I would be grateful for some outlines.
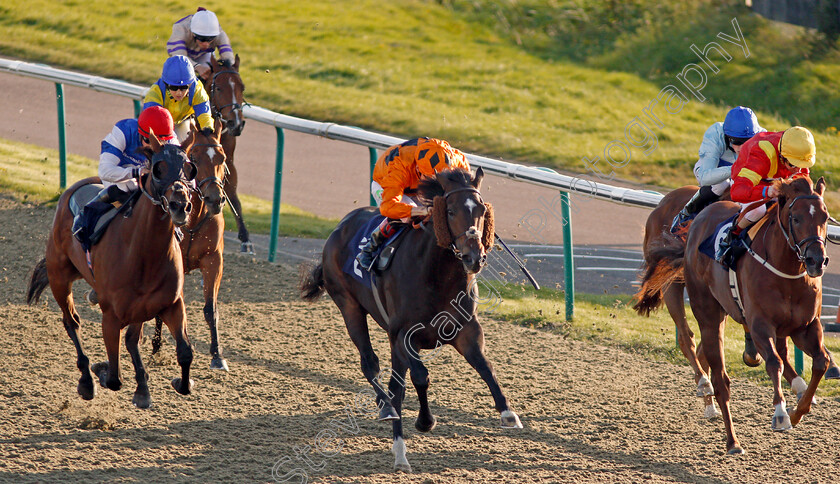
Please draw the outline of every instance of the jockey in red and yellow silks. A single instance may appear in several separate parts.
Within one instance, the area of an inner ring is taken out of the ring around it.
[[[809,168],[814,165],[816,152],[813,135],[806,128],[795,126],[781,132],[767,132],[757,134],[743,145],[737,160],[732,168],[733,183],[729,194],[733,201],[744,204],[767,198],[775,198],[778,194],[777,189],[772,185],[773,179],[786,178],[797,175],[809,175]],[[763,204],[749,212],[729,232],[719,246],[718,261],[726,255],[733,239],[745,228],[761,219],[766,212],[766,205]]]
[[[458,168],[469,170],[469,164],[462,152],[451,147],[447,141],[426,137],[412,139],[391,147],[379,158],[374,168],[371,192],[383,215],[387,217],[371,235],[357,258],[361,266],[368,270],[373,261],[373,255],[378,246],[390,236],[393,232],[388,219],[401,220],[406,223],[414,216],[425,216],[428,212],[427,208],[418,204],[413,196],[417,189],[420,179],[424,176],[430,177],[442,171]]]

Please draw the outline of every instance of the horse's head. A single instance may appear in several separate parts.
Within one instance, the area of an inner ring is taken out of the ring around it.
[[[170,216],[174,224],[178,226],[184,225],[192,208],[189,200],[188,183],[195,178],[196,170],[193,164],[189,162],[185,153],[179,146],[167,144],[162,146],[151,156],[151,171],[145,190],[154,203],[161,206]],[[152,143],[155,150],[156,138]]]
[[[239,73],[239,58],[238,53],[235,58],[235,62],[232,66],[223,64],[212,58],[210,63],[211,71],[208,81],[209,86],[206,86],[214,117],[224,126],[225,131],[234,136],[239,136],[244,128],[245,122],[243,111],[245,86]]]
[[[484,173],[479,167],[473,178],[467,170],[458,169],[439,172],[434,179],[426,179],[422,181],[419,188],[421,197],[427,205],[431,205],[435,232],[439,246],[452,250],[462,262],[467,273],[478,273],[485,264],[487,253],[492,246],[494,234],[492,206],[483,202],[479,189]]]
[[[220,213],[226,201],[224,189],[224,182],[227,172],[226,157],[220,139],[222,129],[221,123],[216,122],[213,136],[206,136],[197,129],[193,129],[189,136],[181,145],[182,149],[188,154],[190,160],[196,169],[197,188],[210,213],[214,215]]]
[[[825,189],[825,180],[821,177],[813,187],[810,178],[802,177],[785,182],[777,182],[779,191],[780,223],[788,243],[799,259],[804,264],[809,277],[820,277],[829,261],[825,248],[825,241],[827,230],[828,213],[822,197]]]

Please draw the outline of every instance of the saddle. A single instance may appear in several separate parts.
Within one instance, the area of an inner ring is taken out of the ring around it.
[[[81,187],[74,192],[69,201],[69,207],[74,217],[80,216],[82,229],[75,235],[86,252],[101,239],[110,223],[118,214],[123,213],[126,218],[130,216],[134,204],[140,195],[139,191],[132,193],[126,201],[118,208],[109,203],[97,202],[91,202],[104,187],[100,184],[89,184]]]
[[[724,260],[718,261],[728,270],[735,271],[738,260],[747,253],[760,228],[765,224],[771,215],[773,206],[771,204],[764,216],[757,222],[753,224],[732,240],[732,246]],[[755,204],[750,206],[733,216],[718,224],[712,234],[708,237],[699,245],[698,250],[702,253],[714,259],[720,242],[724,238],[729,227],[733,227],[747,213],[760,204]]]
[[[391,222],[396,231],[393,235],[386,240],[374,255],[375,261],[371,271],[366,271],[359,266],[355,258],[372,232],[382,221],[385,217],[377,215],[357,231],[348,244],[348,257],[343,265],[343,271],[369,288],[372,288],[374,274],[381,273],[388,269],[401,242],[408,226],[407,224]]]

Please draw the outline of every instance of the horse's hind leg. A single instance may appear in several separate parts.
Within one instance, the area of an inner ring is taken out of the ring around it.
[[[135,372],[135,376],[137,383],[137,387],[133,397],[132,402],[137,408],[148,408],[152,405],[148,385],[148,374],[145,369],[140,355],[138,345],[142,332],[143,322],[129,325],[125,337],[125,345],[128,352],[131,357]]]
[[[411,472],[411,468],[406,456],[406,446],[403,432],[401,414],[402,403],[405,395],[405,378],[408,367],[408,361],[397,348],[403,341],[391,341],[392,355],[391,361],[392,366],[391,371],[391,377],[389,385],[389,392],[392,396],[391,401],[394,409],[399,418],[392,420],[393,438],[392,452],[395,457],[395,471]]]
[[[474,316],[458,333],[453,342],[454,347],[479,374],[488,386],[495,403],[495,409],[501,413],[501,427],[506,428],[523,428],[517,414],[511,410],[499,384],[492,366],[484,354],[484,341],[483,330]]]
[[[362,371],[365,377],[371,384],[376,394],[377,405],[380,409],[378,420],[399,420],[399,414],[394,410],[389,397],[378,380],[380,373],[379,360],[372,347],[366,315],[368,314],[353,300],[336,295],[334,299],[342,314],[349,336],[359,351]]]
[[[428,370],[419,357],[418,349],[415,344],[406,338],[407,333],[403,330],[398,338],[398,343],[391,351],[399,351],[401,357],[407,361],[410,372],[411,379],[417,393],[420,406],[418,417],[415,423],[415,428],[422,432],[429,432],[436,426],[436,421],[430,410],[428,402],[428,390],[430,382]]]
[[[49,280],[52,293],[62,311],[64,328],[74,345],[77,353],[77,367],[81,373],[77,389],[80,396],[87,401],[94,398],[96,391],[90,369],[90,362],[84,351],[79,333],[81,322],[79,315],[75,310],[71,288],[74,276],[67,277],[67,269],[59,275],[54,271],[51,275]]]
[[[98,375],[101,385],[115,391],[120,390],[122,385],[120,374],[119,360],[121,324],[109,309],[108,311],[103,312],[102,325],[103,338],[106,348],[108,358],[108,362],[95,364],[92,368],[93,372]]]
[[[173,379],[171,383],[174,389],[179,393],[183,395],[187,395],[191,393],[194,383],[190,376],[190,368],[193,358],[193,353],[189,339],[186,330],[186,323],[185,310],[183,300],[179,298],[174,304],[160,313],[160,317],[166,325],[175,340],[176,346],[176,354],[178,363],[181,368],[181,377]]]
[[[705,418],[711,418],[720,416],[720,412],[715,406],[713,398],[714,390],[709,379],[701,366],[696,349],[694,334],[690,327],[686,318],[685,306],[683,298],[684,284],[675,283],[670,285],[663,295],[663,299],[670,315],[677,326],[677,338],[680,349],[694,372],[694,380],[697,386],[696,395],[703,398],[705,406]]]
[[[792,425],[797,425],[803,416],[810,411],[812,400],[820,381],[829,367],[829,356],[826,351],[823,341],[823,332],[820,320],[818,318],[813,321],[802,331],[797,332],[791,335],[794,343],[805,353],[809,355],[812,359],[812,376],[807,388],[798,403],[795,409],[790,415]]]
[[[203,292],[205,303],[203,310],[204,316],[209,328],[211,338],[210,351],[211,357],[210,368],[228,371],[228,365],[226,361],[222,356],[222,350],[219,343],[218,328],[218,310],[217,301],[218,291],[222,276],[223,268],[223,262],[221,253],[212,253],[204,256],[200,262],[200,268],[204,283],[203,288]]]

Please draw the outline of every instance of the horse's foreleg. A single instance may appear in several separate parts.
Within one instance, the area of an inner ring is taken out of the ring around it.
[[[777,339],[774,334],[770,334],[768,329],[769,325],[762,321],[755,321],[752,325],[755,329],[751,332],[753,341],[756,346],[758,352],[765,361],[765,368],[773,387],[773,403],[775,410],[771,424],[771,428],[776,431],[781,431],[790,430],[792,426],[790,418],[786,410],[786,404],[781,385],[783,363],[775,343]],[[786,342],[783,342],[784,350],[786,355]]]
[[[98,374],[101,384],[114,391],[120,390],[122,385],[120,374],[119,359],[121,326],[119,320],[113,315],[111,311],[107,311],[103,313],[102,324],[102,332],[108,358],[108,362],[94,365],[94,372]]]
[[[503,428],[523,428],[517,414],[511,410],[499,384],[491,364],[484,355],[484,341],[483,330],[476,320],[472,318],[458,333],[453,343],[454,347],[479,374],[487,385],[494,400],[496,410],[500,412],[501,418],[501,424]]]
[[[785,380],[790,384],[791,388],[796,395],[798,400],[803,396],[804,392],[807,387],[807,383],[801,376],[797,374],[795,370],[789,361],[787,338],[776,338],[776,350],[783,364],[782,375]]]
[[[225,147],[225,152],[228,153],[228,166],[229,172],[226,179],[225,186],[225,192],[233,210],[238,230],[238,238],[241,243],[241,252],[253,254],[254,250],[250,238],[249,233],[244,222],[241,204],[238,195],[238,175],[237,170],[233,162],[233,150],[229,150]]]
[[[817,387],[829,366],[829,357],[825,349],[823,341],[823,332],[820,320],[818,318],[813,321],[803,330],[790,335],[793,341],[801,350],[812,358],[812,375],[811,380],[805,390],[796,407],[791,414],[790,418],[792,425],[797,425],[803,416],[809,412]]]
[[[203,310],[205,319],[208,325],[211,339],[210,350],[211,357],[210,368],[228,371],[228,365],[226,361],[222,356],[222,349],[219,343],[218,326],[218,313],[217,298],[223,270],[223,261],[221,253],[213,253],[204,256],[200,262],[200,268],[203,279],[203,292],[205,303]]]
[[[428,390],[430,382],[429,374],[428,370],[420,359],[414,355],[419,355],[417,345],[407,339],[405,330],[398,336],[398,342],[394,348],[400,352],[400,356],[407,361],[410,372],[411,379],[417,393],[420,406],[418,417],[415,423],[415,428],[422,432],[429,432],[435,427],[436,421],[430,410],[428,402]]]
[[[167,326],[176,343],[176,350],[177,360],[182,372],[181,378],[174,378],[171,383],[174,389],[179,393],[183,395],[189,395],[194,385],[193,380],[189,378],[191,364],[193,359],[193,353],[189,339],[186,330],[186,319],[183,299],[179,298],[174,304],[160,313],[161,318]]]
[[[129,325],[126,331],[125,340],[125,345],[128,352],[131,357],[133,366],[135,370],[135,378],[137,383],[137,387],[133,397],[132,402],[137,408],[148,408],[152,405],[148,385],[148,374],[142,361],[138,346],[140,338],[142,334],[143,322]]]
[[[393,438],[392,452],[395,457],[395,471],[411,472],[411,466],[407,460],[406,451],[406,446],[403,432],[401,416],[401,408],[405,393],[405,379],[408,363],[401,353],[395,346],[402,344],[402,341],[391,341],[392,355],[391,362],[392,360],[391,376],[389,387],[389,392],[391,396],[391,402],[399,418],[392,420]]]

